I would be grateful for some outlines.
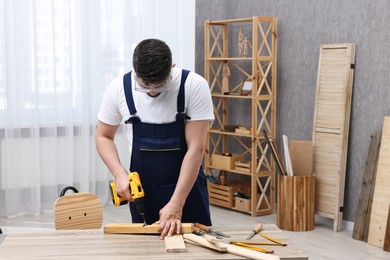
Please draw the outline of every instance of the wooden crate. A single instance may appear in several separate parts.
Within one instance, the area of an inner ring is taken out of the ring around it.
[[[230,156],[221,155],[215,154],[213,154],[211,158],[211,164],[213,167],[225,170],[231,170],[235,168],[235,162],[237,161],[241,161],[244,159],[242,155],[238,155],[234,154]]]
[[[237,187],[225,186],[208,182],[208,186],[209,200],[210,204],[231,208],[234,207],[234,201],[233,194],[237,191]]]
[[[251,171],[251,162],[249,161],[236,161],[235,164],[235,170],[242,171],[240,172],[250,173]]]
[[[246,199],[237,197],[235,197],[235,209],[239,211],[248,212],[250,211],[251,204],[251,200],[250,199]]]

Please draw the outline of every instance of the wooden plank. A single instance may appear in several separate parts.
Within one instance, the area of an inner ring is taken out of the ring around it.
[[[145,225],[141,223],[110,223],[105,225],[104,226],[104,233],[117,234],[160,234],[159,228],[159,224]],[[181,234],[188,233],[192,233],[193,231],[194,225],[191,223],[182,223],[181,230]]]
[[[316,211],[319,215],[333,219],[334,223],[333,227],[334,231],[340,231],[342,222],[346,165],[348,142],[351,104],[353,80],[355,56],[355,44],[350,43],[348,44],[333,44],[321,45],[319,59],[314,117],[312,138],[314,151],[313,170],[316,177]],[[335,197],[330,197],[331,200],[323,200],[331,193],[335,194]]]
[[[386,116],[384,119],[382,135],[378,161],[374,192],[372,204],[372,208],[371,215],[368,238],[368,242],[369,244],[383,248],[386,228],[388,216],[388,209],[390,202],[390,173],[389,175],[390,169],[390,116]]]
[[[187,249],[182,235],[174,235],[172,236],[165,236],[164,239],[166,250],[167,252],[176,253],[187,252]]]
[[[357,207],[356,215],[352,237],[357,240],[361,240],[367,242],[370,221],[370,217],[372,205],[372,201],[374,190],[374,186],[376,174],[376,167],[378,160],[379,151],[381,135],[381,132],[377,132],[371,135],[370,140],[368,151],[367,160],[366,158],[364,173],[363,172],[361,187],[359,199]]]

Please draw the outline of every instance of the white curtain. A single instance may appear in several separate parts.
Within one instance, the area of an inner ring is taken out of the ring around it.
[[[81,192],[90,192],[98,195],[103,204],[110,200],[108,184],[112,177],[96,152],[94,139],[97,116],[103,93],[111,80],[131,69],[132,52],[136,44],[143,39],[152,37],[164,40],[172,49],[174,61],[178,66],[194,70],[195,24],[195,1],[167,0],[6,0],[0,0],[0,216],[13,217],[24,214],[32,214],[37,215],[45,211],[51,211],[60,192],[66,186],[74,186]],[[128,166],[128,151],[123,126],[116,139],[124,166]]]

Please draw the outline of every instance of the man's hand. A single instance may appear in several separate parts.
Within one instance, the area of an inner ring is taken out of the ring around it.
[[[181,224],[182,210],[182,206],[174,202],[171,201],[161,209],[159,213],[160,215],[160,219],[156,223],[160,224],[160,228],[161,234],[160,238],[162,239],[166,236],[172,236],[175,230],[176,230],[176,234],[180,234],[181,232]]]
[[[127,176],[127,172],[126,171],[123,173],[115,175],[117,176],[117,177],[115,181],[116,183],[116,191],[119,196],[126,199],[126,200],[133,201],[133,198],[131,197],[129,185],[129,181]]]

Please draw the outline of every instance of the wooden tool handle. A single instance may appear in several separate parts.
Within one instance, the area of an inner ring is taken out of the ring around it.
[[[257,225],[256,223],[254,230],[256,233],[261,232],[259,231],[263,228],[263,224],[262,223],[258,223]]]
[[[194,226],[200,228],[200,229],[206,231],[204,232],[209,232],[210,230],[210,228],[204,225],[199,223],[195,223]]]
[[[194,234],[201,235],[202,231],[200,228],[194,226],[193,231]]]

